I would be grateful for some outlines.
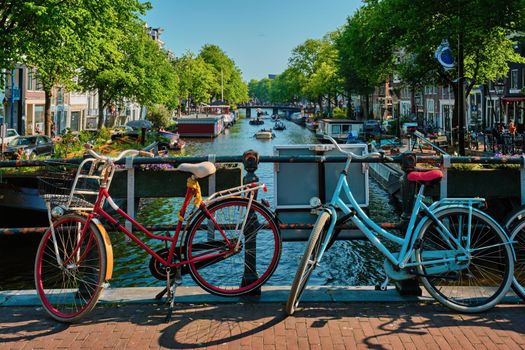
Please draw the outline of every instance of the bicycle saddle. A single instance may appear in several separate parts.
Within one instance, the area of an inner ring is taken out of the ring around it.
[[[426,185],[431,184],[437,182],[443,178],[443,174],[442,171],[438,170],[429,170],[431,171],[419,172],[415,171],[411,172],[407,175],[407,180],[411,182],[416,182],[426,184]]]
[[[199,163],[195,164],[183,163],[178,166],[177,169],[179,171],[185,172],[193,174],[197,178],[203,178],[213,174],[216,172],[216,168],[214,164],[210,162],[206,161]]]

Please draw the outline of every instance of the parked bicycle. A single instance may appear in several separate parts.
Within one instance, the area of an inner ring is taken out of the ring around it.
[[[120,209],[108,192],[114,175],[117,161],[125,157],[154,156],[149,152],[126,150],[114,158],[97,154],[91,149],[87,149],[92,158],[84,159],[75,172],[41,178],[41,190],[49,212],[50,227],[43,236],[37,252],[34,273],[36,288],[43,307],[51,317],[62,322],[74,322],[89,313],[96,304],[106,283],[112,277],[113,253],[110,239],[100,220],[104,219],[118,231],[122,232],[151,256],[150,267],[153,276],[166,281],[166,288],[156,296],[160,298],[167,292],[169,307],[167,319],[171,317],[176,287],[180,284],[182,273],[189,273],[195,282],[208,292],[222,296],[240,296],[254,291],[266,282],[274,272],[281,255],[281,239],[279,226],[272,212],[254,197],[257,191],[267,189],[263,183],[253,183],[218,192],[203,201],[198,181],[216,172],[214,164],[207,162],[196,164],[180,164],[176,170],[189,174],[186,194],[178,215],[178,222],[174,234],[155,235]],[[138,238],[119,221],[119,217],[131,222],[134,227],[154,241],[164,243],[164,248],[156,251],[147,243]],[[104,207],[105,202],[116,214],[109,214]],[[195,208],[185,215],[192,199]]]
[[[525,301],[525,206],[522,206],[508,214],[508,215],[504,220],[504,226],[514,244],[514,248],[516,257],[514,274],[512,286],[513,291],[522,299]]]
[[[418,278],[430,295],[443,304],[454,310],[462,312],[479,312],[487,310],[497,304],[509,290],[512,280],[514,263],[512,245],[505,232],[498,223],[480,209],[485,203],[484,199],[476,198],[451,198],[443,199],[427,206],[423,195],[425,187],[438,183],[444,175],[438,170],[423,172],[411,172],[407,177],[408,181],[417,183],[419,188],[404,237],[400,237],[385,230],[368,217],[355,200],[347,181],[348,170],[352,160],[366,158],[342,149],[331,137],[330,140],[337,149],[348,156],[344,169],[341,173],[330,202],[322,206],[319,200],[312,200],[312,206],[320,211],[293,282],[286,308],[288,314],[293,314],[298,304],[309,278],[327,250],[333,243],[344,224],[351,221],[386,258],[384,264],[386,279],[380,286],[385,291],[390,280],[404,280]],[[380,240],[381,235],[398,248],[393,252]],[[369,157],[384,157],[378,153],[370,153]]]

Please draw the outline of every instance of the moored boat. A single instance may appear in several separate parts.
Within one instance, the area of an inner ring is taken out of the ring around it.
[[[281,121],[277,121],[272,129],[281,131],[286,129],[286,128],[285,124]]]
[[[263,120],[259,118],[254,118],[256,119],[250,119],[249,124],[252,125],[260,125],[264,124],[264,120]]]
[[[340,143],[346,143],[349,138],[358,140],[362,136],[363,132],[363,122],[354,121],[350,120],[338,119],[321,119],[319,123],[318,127],[316,131],[316,137],[322,142],[330,143],[330,141],[326,139],[326,135],[330,136]]]
[[[315,132],[317,128],[319,123],[315,121],[311,120],[310,120],[306,122],[306,128],[310,130]]]
[[[256,138],[259,139],[271,139],[275,136],[272,131],[271,129],[260,129],[255,135]]]

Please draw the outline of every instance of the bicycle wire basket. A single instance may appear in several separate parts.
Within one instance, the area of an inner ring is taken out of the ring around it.
[[[76,211],[92,211],[99,191],[101,175],[96,163],[93,159],[86,159],[77,167],[71,167],[71,164],[50,163],[46,169],[38,178],[38,185],[40,195],[49,207],[52,208],[59,206],[67,210]]]

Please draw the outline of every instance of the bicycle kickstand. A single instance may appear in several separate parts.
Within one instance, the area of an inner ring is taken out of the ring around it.
[[[376,290],[386,291],[389,283],[390,279],[389,277],[386,277],[384,283],[383,281],[380,285],[376,285],[375,287],[375,291]]]
[[[169,304],[168,308],[168,312],[166,316],[165,323],[169,323],[171,320],[173,309],[174,309],[175,299],[176,288],[180,285],[182,284],[181,272],[181,268],[177,266],[176,270],[174,280],[171,284],[171,289],[169,285],[166,287],[168,290],[168,298],[167,300]],[[168,282],[169,280],[169,272],[168,274]]]

